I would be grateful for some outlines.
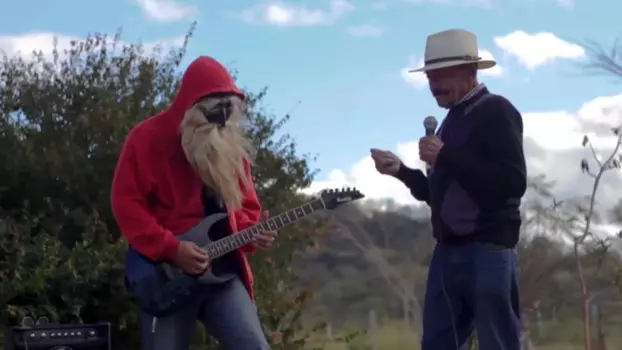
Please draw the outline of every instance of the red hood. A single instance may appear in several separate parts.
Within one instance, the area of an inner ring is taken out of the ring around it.
[[[244,98],[244,94],[236,85],[233,79],[225,67],[219,62],[213,58],[208,56],[200,56],[191,63],[187,68],[182,78],[179,90],[171,106],[165,113],[170,115],[174,118],[176,122],[181,122],[184,113],[197,101],[204,96],[217,93],[232,93],[237,94]]]

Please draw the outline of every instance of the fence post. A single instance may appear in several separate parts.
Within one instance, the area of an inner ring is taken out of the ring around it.
[[[405,296],[403,296],[402,299],[403,317],[404,325],[405,327],[409,327],[411,323],[410,320],[410,306],[409,299]]]
[[[373,309],[369,311],[369,331],[368,331],[370,346],[372,350],[378,350],[379,348],[378,335],[378,329],[377,318],[375,310],[373,310]]]

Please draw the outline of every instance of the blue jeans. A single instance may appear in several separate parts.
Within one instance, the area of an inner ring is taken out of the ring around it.
[[[201,321],[209,333],[219,340],[220,344],[227,350],[269,350],[270,348],[262,329],[255,304],[253,303],[242,282],[237,278],[224,285],[216,288],[195,299],[191,305],[175,314],[164,318],[155,318],[146,314],[141,314],[141,325],[143,350],[188,350],[194,333],[196,320]]]
[[[429,269],[424,307],[423,325],[422,350],[466,350],[466,343],[472,331],[476,330],[480,350],[520,350],[520,319],[518,289],[518,267],[516,253],[512,250],[489,244],[474,243],[469,245],[457,246],[436,245]]]

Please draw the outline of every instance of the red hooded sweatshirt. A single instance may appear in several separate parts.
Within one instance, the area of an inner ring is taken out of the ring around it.
[[[131,130],[122,149],[116,168],[111,191],[112,210],[121,231],[133,248],[143,255],[153,260],[172,259],[175,255],[180,242],[173,236],[185,232],[206,217],[202,199],[203,183],[187,160],[183,151],[179,132],[184,113],[197,101],[204,96],[216,93],[233,93],[243,95],[224,66],[211,57],[202,56],[192,62],[183,75],[180,88],[174,101],[168,110],[142,121]],[[241,209],[229,212],[229,222],[233,233],[259,223],[261,207],[253,186],[245,190]],[[244,281],[252,297],[253,278],[249,263],[244,253],[254,251],[254,246],[247,245],[237,252],[244,272]],[[250,163],[245,161],[246,175],[250,178]]]

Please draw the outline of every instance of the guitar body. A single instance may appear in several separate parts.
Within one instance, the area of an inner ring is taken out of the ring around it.
[[[183,307],[187,301],[192,300],[194,293],[204,285],[221,284],[232,279],[234,275],[215,275],[209,267],[203,274],[189,276],[170,262],[155,262],[143,256],[130,246],[126,254],[125,265],[125,276],[130,291],[137,301],[141,309],[152,316],[161,317],[171,314]],[[202,247],[207,246],[212,242],[209,235],[210,229],[219,221],[225,219],[229,215],[222,213],[218,213],[209,216],[187,232],[175,237],[181,241],[191,241]]]

